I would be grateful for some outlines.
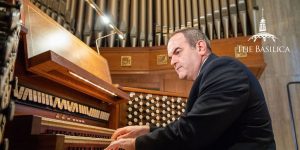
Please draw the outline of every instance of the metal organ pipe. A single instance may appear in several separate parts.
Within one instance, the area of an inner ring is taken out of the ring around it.
[[[180,0],[180,21],[181,25],[180,28],[182,29],[186,27],[186,19],[185,14],[186,16],[185,11],[185,0]]]
[[[105,27],[104,29],[105,23],[104,24],[103,19],[99,16],[95,15],[94,29],[94,35],[95,39],[100,39],[98,40],[99,42],[99,46],[102,46],[102,41],[103,39],[99,37],[105,36],[104,35],[104,31]],[[106,5],[106,0],[96,0],[96,3],[101,10],[104,11],[105,11]]]
[[[75,35],[80,39],[82,39],[82,33],[83,25],[83,21],[84,9],[85,1],[79,1],[79,4],[78,9],[79,9],[76,21],[76,28]]]
[[[246,11],[246,7],[245,0],[238,0],[238,6],[239,16],[242,28],[243,35],[246,36],[247,34],[247,19],[246,14],[247,16]]]
[[[237,10],[236,1],[234,0],[229,0],[229,10],[230,14],[231,26],[234,37],[237,37]]]
[[[185,12],[186,14],[186,23],[187,27],[192,27],[192,13],[191,15],[192,11],[191,0],[186,0],[186,6],[185,4],[186,8]]]
[[[132,47],[136,47],[137,46],[138,30],[138,0],[131,0],[131,12],[130,25],[131,23],[130,32],[130,37],[131,45]]]
[[[211,0],[205,0],[206,12],[206,17],[208,32],[208,37],[211,41],[213,38],[213,20],[212,7]]]
[[[153,20],[153,0],[147,0],[147,32],[148,36],[147,38],[148,42],[148,46],[150,47],[153,46],[153,24],[152,26]]]
[[[155,23],[156,21],[155,32],[155,45],[159,46],[161,45],[161,41],[162,25],[162,21],[161,21],[162,19],[161,0],[155,0],[155,13],[156,11],[155,16],[156,19]]]
[[[117,18],[118,14],[117,11],[118,7],[118,3],[117,0],[109,0],[108,3],[109,13],[109,17],[110,15],[109,19],[112,24],[117,24]],[[115,42],[115,35],[112,35],[108,37],[108,45],[109,47],[113,47]],[[107,31],[108,29],[108,34],[114,34],[115,32],[110,26],[106,27],[108,28]]]
[[[130,5],[129,4],[129,0],[123,0],[121,1],[120,2],[120,14],[119,27],[120,31],[124,33],[128,33],[128,23],[129,9],[128,9]],[[124,40],[121,41],[121,47],[125,47],[126,45],[127,38],[127,34],[124,35]]]
[[[168,24],[168,8],[167,4],[168,0],[162,0],[162,9],[163,7],[162,11],[163,9],[162,18],[162,30],[163,42],[166,46],[168,39],[168,29],[169,31]],[[171,7],[170,5],[169,7]]]
[[[139,34],[139,44],[141,47],[145,47],[146,39],[146,0],[140,0],[139,3],[140,1],[140,5],[139,9],[140,7],[139,19],[140,17],[139,21],[139,25],[140,29]]]
[[[227,0],[221,0],[221,7],[222,21],[223,27],[224,37],[227,38],[229,37],[229,17]]]
[[[174,0],[174,7],[175,13],[174,11],[175,16],[174,21],[175,19],[175,30],[179,30],[180,28],[180,15],[179,4],[179,0]]]
[[[197,28],[201,30],[211,39],[217,39],[251,35],[257,33],[256,14],[258,7],[255,0],[87,0],[83,1],[69,0],[46,0],[35,0],[34,3],[41,9],[67,29],[81,39],[87,44],[91,46],[95,46],[95,39],[98,39],[97,45],[103,47],[146,47],[166,45],[170,34],[177,30],[189,27]],[[99,17],[85,1],[89,3],[96,3],[96,5],[102,12]],[[104,22],[101,15],[108,16],[111,25]],[[120,39],[124,35],[124,40],[120,40],[115,33],[119,34]]]
[[[193,20],[192,18],[193,25],[194,26],[192,27],[199,28],[199,23],[198,8],[198,1],[196,0],[192,0],[192,12]]]
[[[219,0],[213,0],[213,10],[214,22],[217,38],[218,39],[222,38],[221,37],[221,17],[219,4]]]
[[[206,13],[205,9],[205,5],[204,0],[199,0],[198,6],[199,10],[199,14],[200,28],[203,33],[206,33],[206,18],[205,11]]]
[[[87,5],[85,5],[85,11],[86,9],[85,17],[83,33],[83,41],[88,45],[92,44],[91,43],[92,33],[92,29],[94,14],[93,9]]]

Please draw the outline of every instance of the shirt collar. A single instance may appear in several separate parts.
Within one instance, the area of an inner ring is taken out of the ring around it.
[[[208,58],[209,56],[206,58],[205,59],[201,65],[199,69],[197,77],[198,76],[199,76],[201,70],[204,64]]]

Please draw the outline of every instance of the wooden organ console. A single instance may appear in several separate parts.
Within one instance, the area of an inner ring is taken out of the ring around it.
[[[5,135],[9,140],[9,149],[15,150],[22,149],[40,149],[59,150],[66,149],[70,150],[75,149],[83,149],[100,150],[105,148],[111,142],[110,137],[116,128],[120,127],[120,119],[119,115],[120,103],[125,102],[129,99],[128,94],[119,89],[112,83],[107,63],[105,59],[88,46],[75,37],[28,1],[24,0],[22,10],[22,20],[28,33],[21,34],[17,57],[15,67],[15,75],[18,79],[11,91],[11,98],[15,103],[15,116],[13,121],[7,124]]]

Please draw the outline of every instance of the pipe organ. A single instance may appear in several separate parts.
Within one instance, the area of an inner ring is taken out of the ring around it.
[[[20,13],[21,3],[17,2],[7,2],[1,0],[0,3],[0,149],[4,150],[8,149],[9,143],[9,139],[4,136],[5,128],[7,126],[8,122],[12,120],[14,115],[15,108],[15,104],[13,100],[11,100],[11,92],[17,82],[14,78],[14,71],[15,63],[17,55],[17,50],[19,42],[19,37],[21,30],[20,17]]]
[[[181,114],[185,111],[186,100],[186,96],[180,95],[174,93],[160,92],[149,90],[145,90],[133,88],[121,88],[129,93],[130,100],[125,104],[123,109],[126,115],[126,120],[124,116],[123,117],[126,125],[148,125],[160,127],[163,127],[179,118]]]
[[[106,60],[83,42],[55,22],[52,18],[59,18],[60,22],[64,22],[65,20],[61,13],[61,1],[51,1],[51,10],[47,7],[43,6],[41,10],[27,0],[23,0],[23,6],[21,12],[21,16],[23,24],[20,36],[19,47],[17,44],[19,40],[18,34],[8,34],[1,30],[7,27],[11,28],[10,33],[21,31],[19,25],[12,25],[12,15],[17,21],[20,16],[17,10],[13,11],[7,8],[8,12],[2,13],[2,1],[0,1],[0,10],[1,62],[1,112],[0,116],[1,126],[1,142],[3,135],[9,139],[9,148],[14,150],[23,149],[39,150],[42,149],[64,150],[77,149],[87,149],[100,150],[109,145],[111,141],[110,137],[116,128],[120,127],[119,120],[119,104],[130,98],[127,94],[116,87],[112,84],[110,74]],[[87,42],[91,39],[87,35],[93,27],[81,26],[87,28],[79,28],[75,26],[74,34],[84,37]],[[0,149],[8,149],[8,140],[4,139]],[[81,16],[75,16],[67,14],[84,22],[85,14]],[[14,71],[14,76],[18,77],[18,82],[12,82]],[[63,1],[70,5],[75,1]],[[82,5],[81,11],[86,10],[85,5]],[[2,39],[2,35],[7,35],[6,40]],[[6,124],[14,115],[14,120]],[[1,47],[3,42],[5,42],[5,47]],[[7,22],[1,20],[9,18]],[[90,26],[94,22],[88,22]],[[71,23],[68,27],[73,28]],[[4,133],[4,126],[7,127]],[[8,23],[9,25],[3,26]]]
[[[218,39],[242,36],[248,36],[256,33],[257,28],[256,21],[256,14],[258,7],[255,0],[96,0],[97,5],[109,16],[110,22],[120,29],[125,35],[125,40],[121,40],[114,35],[100,40],[100,47],[148,47],[166,45],[169,34],[181,28],[190,27],[200,28],[211,39]],[[109,26],[105,24],[95,12],[82,0],[78,1],[64,0],[60,1],[56,0],[32,0],[33,3],[67,29],[74,34],[88,45],[95,46],[95,40],[113,32]]]
[[[127,0],[95,0],[96,4],[107,14],[109,21],[125,33],[125,40],[121,40],[115,35],[115,31],[105,24],[107,20],[103,20],[103,16],[98,16],[90,6],[83,0],[24,0],[24,5],[21,17],[24,24],[20,38],[20,43],[17,48],[18,38],[17,34],[10,35],[11,39],[3,30],[7,22],[2,21],[3,17],[2,0],[0,7],[0,33],[1,43],[0,72],[1,86],[0,143],[3,135],[3,125],[12,115],[15,106],[15,116],[13,121],[8,124],[4,135],[10,139],[12,149],[53,149],[57,150],[66,149],[88,149],[99,150],[103,149],[111,142],[110,137],[116,128],[128,125],[148,125],[163,127],[179,118],[184,113],[187,97],[183,94],[173,93],[161,91],[173,91],[173,69],[168,63],[165,48],[170,33],[186,27],[197,27],[207,34],[210,39],[216,39],[245,36],[255,33],[255,13],[257,9],[255,0]],[[244,55],[231,50],[239,48],[238,43],[242,43],[246,45],[260,45],[259,41],[252,43],[247,43],[248,37],[239,37],[234,40],[226,39],[212,41],[212,48],[216,50],[216,54],[239,57],[242,55],[241,59],[259,78],[265,65],[261,54],[257,54],[254,60],[254,54]],[[122,78],[140,84],[147,83],[145,77],[159,79],[154,82],[150,82],[150,88],[162,90],[157,91],[117,86],[112,82],[110,71],[115,75],[128,75],[133,78],[138,74],[142,81],[136,82],[130,78]],[[109,47],[99,55],[89,46],[94,46],[96,38],[100,47]],[[19,81],[12,84],[13,76],[14,60],[15,62],[15,75]],[[109,65],[104,56],[113,58]],[[7,100],[8,96],[14,100],[15,104]],[[9,42],[3,48],[2,44],[5,40]],[[14,38],[14,42],[8,41]]]

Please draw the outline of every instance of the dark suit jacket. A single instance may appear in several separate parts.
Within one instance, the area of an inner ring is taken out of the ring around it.
[[[272,130],[271,121],[263,93],[260,84],[253,74],[240,62],[231,58],[225,57],[218,57],[213,54],[211,54],[202,67],[198,77],[193,84],[187,103],[185,113],[176,121],[163,128],[151,128],[151,133],[136,138],[136,149],[139,150],[222,150],[255,150],[276,149]]]

